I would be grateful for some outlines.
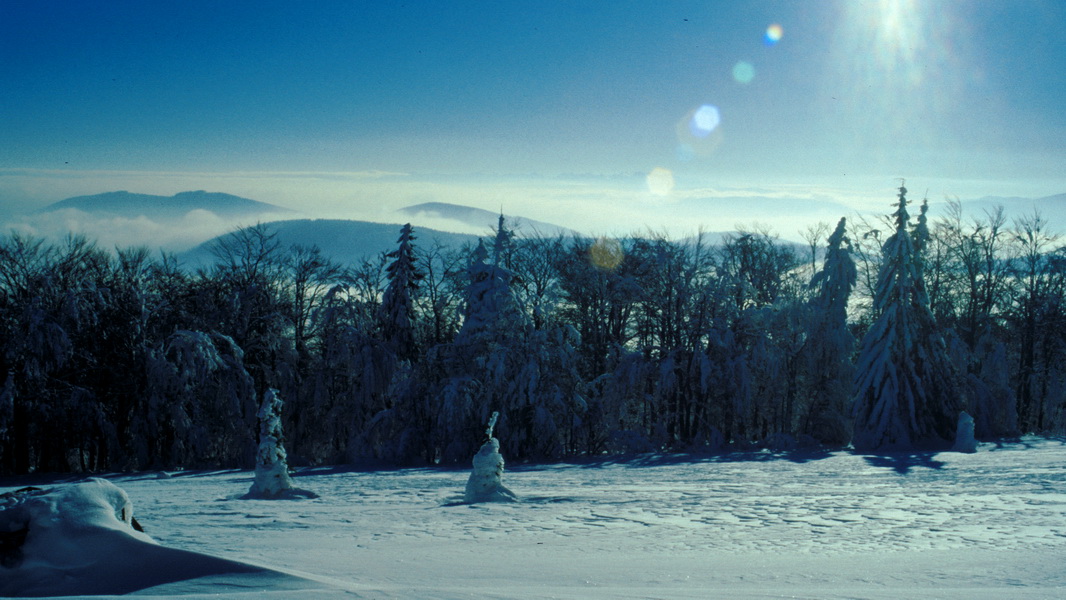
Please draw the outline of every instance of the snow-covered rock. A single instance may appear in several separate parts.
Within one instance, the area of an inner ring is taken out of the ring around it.
[[[975,438],[975,422],[972,416],[963,411],[959,416],[955,440],[953,450],[957,452],[968,453],[973,453],[977,451],[977,441]]]
[[[125,594],[170,583],[214,576],[231,576],[246,582],[256,581],[274,584],[299,579],[251,565],[161,546],[146,534],[134,529],[132,502],[123,490],[103,479],[90,479],[84,482],[47,489],[29,488],[0,496],[0,596],[34,597],[45,596]]]

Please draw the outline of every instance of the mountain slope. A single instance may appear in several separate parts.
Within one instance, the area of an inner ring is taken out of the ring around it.
[[[965,215],[977,218],[983,218],[986,212],[994,211],[996,207],[1002,206],[1008,219],[1024,218],[1030,216],[1036,211],[1050,223],[1053,229],[1060,230],[1066,226],[1066,193],[1046,197],[1038,198],[1004,197],[986,197],[974,200],[965,200],[961,203]]]
[[[349,220],[302,219],[279,221],[264,224],[268,229],[276,235],[282,249],[287,249],[293,245],[318,246],[326,256],[343,265],[356,264],[383,252],[394,250],[402,225]],[[477,242],[477,236],[433,230],[415,226],[415,247],[428,248],[437,243],[450,248],[458,248],[465,244]],[[177,256],[181,263],[188,268],[211,265],[214,261],[212,246],[225,236],[219,236]]]
[[[399,209],[397,212],[413,220],[420,218],[443,219],[452,221],[477,228],[483,228],[487,231],[498,224],[499,213],[478,208],[441,202],[428,202]],[[516,216],[504,215],[509,228],[517,231],[521,235],[554,237],[558,235],[568,236],[578,234],[573,230],[549,223]]]

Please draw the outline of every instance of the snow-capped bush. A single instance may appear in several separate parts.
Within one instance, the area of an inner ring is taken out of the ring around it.
[[[491,435],[499,414],[494,412],[489,422],[486,432],[487,440],[473,459],[473,471],[467,483],[464,497],[464,501],[468,503],[487,502],[512,502],[517,500],[517,496],[502,484],[502,476],[504,469],[504,460],[499,451],[500,445],[498,440]]]
[[[956,435],[953,450],[957,452],[968,453],[973,453],[977,451],[977,441],[974,434],[975,428],[975,421],[967,412],[961,412],[959,416]]]
[[[284,437],[280,416],[283,403],[275,389],[267,389],[258,416],[260,424],[260,441],[257,454],[255,474],[253,484],[245,498],[271,499],[301,497],[318,497],[311,492],[295,488],[288,473],[287,456],[284,446]]]

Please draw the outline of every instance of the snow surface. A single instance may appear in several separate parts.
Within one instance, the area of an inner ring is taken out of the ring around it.
[[[114,523],[98,532],[100,543],[109,535],[137,541],[140,547],[180,553],[189,575],[136,594],[190,598],[413,598],[436,599],[479,598],[850,598],[1065,598],[1066,588],[1066,439],[1025,438],[1013,443],[980,445],[977,453],[897,454],[879,457],[846,453],[748,453],[713,456],[650,455],[582,464],[522,465],[509,469],[508,483],[524,492],[517,503],[461,504],[468,470],[415,469],[369,472],[320,468],[299,471],[295,479],[322,494],[319,499],[284,502],[238,499],[253,479],[250,471],[181,472],[162,478],[155,473],[109,477],[129,496],[138,519],[158,546],[142,541]],[[113,539],[94,547],[113,582],[162,568],[159,558],[147,553],[139,559]],[[204,554],[273,569],[199,577],[191,567],[215,561]],[[42,482],[4,480],[0,492]],[[69,576],[94,579],[84,570]]]

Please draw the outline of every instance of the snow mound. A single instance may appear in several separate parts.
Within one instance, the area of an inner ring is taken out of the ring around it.
[[[28,488],[0,496],[0,596],[29,597],[83,595],[118,595],[181,581],[210,578],[214,587],[223,575],[236,588],[254,585],[277,587],[306,587],[299,578],[251,565],[187,551],[162,547],[146,534],[134,529],[132,504],[126,492],[104,479],[90,479],[83,482],[47,489]]]

